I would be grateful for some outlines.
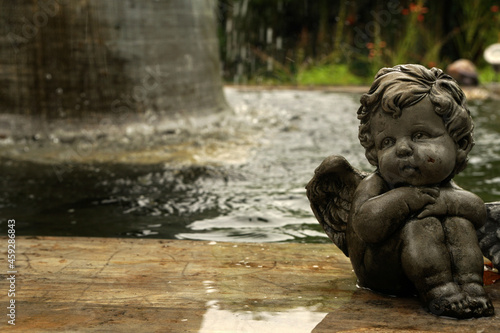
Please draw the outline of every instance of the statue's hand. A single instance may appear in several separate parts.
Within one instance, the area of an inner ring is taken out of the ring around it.
[[[411,212],[416,212],[430,205],[434,204],[439,196],[439,189],[436,187],[407,187],[405,190],[410,191],[410,195],[407,196],[405,200]]]
[[[425,206],[423,210],[416,216],[420,219],[425,218],[431,216],[442,216],[448,214],[448,206],[446,201],[444,197],[440,195],[440,190],[436,187],[431,188],[433,197],[434,197],[434,202],[431,202]]]

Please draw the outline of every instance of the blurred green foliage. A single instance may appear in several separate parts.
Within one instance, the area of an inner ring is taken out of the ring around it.
[[[300,85],[363,85],[370,84],[372,79],[365,76],[360,76],[352,73],[346,64],[327,64],[329,65],[315,66],[309,69],[301,71],[297,74],[296,83]]]
[[[465,58],[474,62],[480,71],[482,80],[491,80],[495,76],[482,57],[484,49],[491,44],[500,42],[500,10],[498,0],[445,0],[441,1],[421,0],[356,0],[352,1],[306,0],[219,0],[218,15],[224,78],[226,82],[241,83],[309,84],[364,84],[370,81],[379,68],[404,63],[419,63],[428,67],[438,66],[443,69],[454,60]]]

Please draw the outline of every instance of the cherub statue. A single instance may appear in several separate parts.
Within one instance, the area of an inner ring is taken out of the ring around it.
[[[486,220],[486,206],[479,197],[457,186],[451,179],[466,167],[468,154],[473,146],[473,125],[463,92],[454,80],[437,68],[428,69],[419,65],[400,65],[392,68],[383,68],[377,74],[369,92],[361,96],[361,106],[357,113],[360,120],[359,138],[369,162],[377,168],[372,174],[356,171],[342,156],[329,156],[316,170],[313,178],[306,187],[313,212],[329,237],[350,258],[360,287],[393,295],[418,294],[428,310],[437,315],[461,318],[493,316],[494,308],[483,288],[483,258],[475,232]]]

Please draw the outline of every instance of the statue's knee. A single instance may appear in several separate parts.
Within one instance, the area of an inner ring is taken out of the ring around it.
[[[459,217],[450,217],[445,219],[443,223],[444,228],[453,232],[456,232],[462,234],[471,234],[475,236],[476,232],[473,224],[469,220]]]
[[[482,254],[480,250],[476,233],[475,229],[472,223],[466,219],[458,217],[452,217],[447,219],[443,222],[443,226],[445,231],[447,242],[456,251],[460,251],[460,253],[468,253],[468,257],[469,256],[475,255],[482,258]]]
[[[443,227],[441,223],[437,218],[432,217],[428,217],[423,219],[413,219],[408,221],[403,228],[402,233],[402,239],[405,241],[415,242],[415,241],[419,240],[419,243],[424,244],[428,242],[444,242],[444,234]]]

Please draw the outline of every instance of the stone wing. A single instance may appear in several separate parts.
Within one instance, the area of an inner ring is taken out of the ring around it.
[[[328,236],[344,253],[348,257],[346,238],[346,230],[353,194],[361,180],[367,175],[353,168],[345,158],[341,156],[334,155],[326,158],[315,171],[314,176],[306,186],[307,196],[311,204],[312,211]]]
[[[479,244],[484,256],[491,260],[494,266],[498,269],[500,268],[500,202],[492,202],[486,203],[487,213],[487,220],[484,226],[477,230],[478,240],[479,238]]]

